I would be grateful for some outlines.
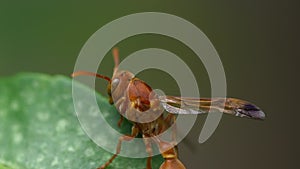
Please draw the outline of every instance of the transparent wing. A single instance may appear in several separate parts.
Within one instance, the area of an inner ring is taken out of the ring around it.
[[[256,119],[261,119],[261,120],[265,119],[265,115],[263,111],[252,103],[240,99],[232,98],[189,98],[185,97],[165,96],[160,96],[159,98],[165,110],[170,113],[175,114],[197,114],[208,113],[210,110],[215,111],[222,112],[236,116],[242,117],[246,117]]]

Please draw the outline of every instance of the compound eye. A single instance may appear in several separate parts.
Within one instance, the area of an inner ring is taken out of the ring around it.
[[[113,79],[111,84],[113,89],[115,89],[118,85],[120,80],[118,78],[114,78],[116,79]]]

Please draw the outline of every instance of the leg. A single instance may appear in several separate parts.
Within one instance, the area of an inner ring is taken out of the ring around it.
[[[175,122],[176,118],[177,117],[173,114],[171,114],[169,113],[164,120],[165,121],[167,125],[166,125],[164,130],[165,130],[170,127],[172,127],[172,142],[173,140],[176,144],[176,139],[177,127]]]
[[[178,150],[176,138],[177,128],[176,121],[175,123],[176,119],[176,116],[174,114],[170,114],[170,112],[165,119],[165,121],[167,124],[166,128],[172,127],[172,141],[174,145],[177,145],[173,147],[175,148],[177,154],[178,154]]]
[[[120,114],[120,118],[118,122],[118,127],[121,127],[121,125],[123,121],[124,117],[121,115]]]
[[[124,102],[126,98],[124,97],[123,97],[120,99],[114,104],[116,108],[121,107],[121,105],[125,103]],[[123,121],[124,118],[122,114],[120,114],[120,118],[118,122],[118,127],[121,127],[121,125]],[[122,108],[123,107],[125,106],[122,106]]]
[[[147,152],[149,156],[148,155],[146,169],[152,169],[152,165],[151,164],[153,152],[152,151],[151,142],[150,142],[151,140],[144,135],[143,134],[143,138],[146,148],[146,152]]]
[[[124,97],[121,98],[115,103],[114,104],[117,109],[121,107],[126,107],[122,105],[125,103],[123,102],[127,99]],[[120,120],[118,122],[118,127],[121,127],[121,125],[123,121],[124,118],[122,114],[120,114]],[[119,110],[117,111],[121,111],[123,110]]]
[[[138,128],[134,125],[132,128],[131,135],[125,135],[120,137],[118,142],[116,152],[105,164],[98,168],[99,169],[105,169],[117,156],[120,152],[121,151],[121,147],[122,141],[130,141],[136,137],[138,133]]]

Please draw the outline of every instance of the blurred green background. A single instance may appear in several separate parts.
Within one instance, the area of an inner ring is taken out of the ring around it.
[[[220,1],[154,1],[112,1],[108,2],[94,1],[85,2],[76,0],[72,1],[29,1],[0,1],[0,76],[6,76],[13,75],[19,72],[41,72],[51,74],[62,74],[69,76],[72,72],[75,61],[83,45],[92,34],[107,23],[122,16],[139,12],[153,11],[169,13],[183,18],[193,23],[205,33],[214,45],[220,56],[226,73],[228,90],[228,96],[246,99],[253,102],[262,108],[267,113],[267,120],[263,122],[233,117],[224,115],[219,126],[213,136],[205,144],[199,144],[197,140],[206,116],[198,116],[197,123],[188,136],[179,146],[180,157],[188,169],[209,168],[226,168],[237,169],[296,168],[299,150],[299,128],[297,124],[299,115],[296,105],[299,98],[295,96],[299,86],[299,78],[297,69],[299,52],[295,50],[299,47],[299,3],[295,1],[240,1],[236,0]],[[209,78],[201,62],[191,50],[179,41],[158,35],[141,35],[129,38],[115,45],[120,49],[121,59],[133,52],[141,49],[153,47],[165,49],[173,52],[182,58],[191,68],[197,78],[202,96],[210,96]],[[175,95],[179,92],[174,80],[165,73],[155,70],[140,72],[139,77],[147,82],[154,88],[162,88],[166,94]],[[98,72],[111,77],[113,64],[111,54],[109,52],[101,64]],[[106,96],[106,83],[101,80],[97,82],[99,92]]]

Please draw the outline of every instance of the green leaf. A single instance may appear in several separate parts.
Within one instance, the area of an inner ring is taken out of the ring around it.
[[[62,76],[52,76],[34,73],[23,73],[12,77],[0,78],[0,169],[46,169],[50,168],[61,169],[95,169],[106,162],[112,155],[99,147],[92,141],[88,137],[83,131],[75,114],[72,97],[72,82],[71,78]],[[146,159],[134,159],[121,157],[117,157],[114,161],[108,168],[111,169],[141,169],[146,167]],[[117,128],[117,122],[120,117],[114,107],[108,103],[107,98],[97,95],[98,102],[103,106],[110,111],[110,115],[107,117],[112,126],[122,132],[130,132],[130,125],[126,120],[121,130]],[[156,155],[153,159],[153,168],[158,168],[162,162],[162,158]],[[78,89],[83,90],[92,90],[78,83]]]
[[[0,164],[0,169],[14,169],[9,167],[9,166],[2,164]]]

